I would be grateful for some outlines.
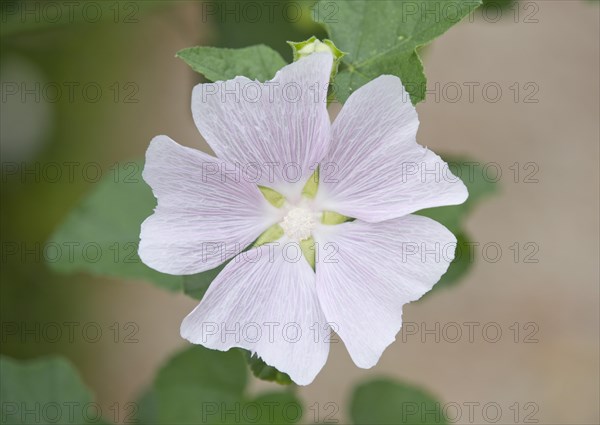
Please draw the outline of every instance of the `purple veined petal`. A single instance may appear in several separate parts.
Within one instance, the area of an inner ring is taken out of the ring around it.
[[[139,255],[144,263],[161,272],[179,275],[193,274],[211,269],[238,254],[264,231],[279,220],[279,212],[267,202],[255,184],[246,181],[238,175],[223,172],[231,169],[231,165],[197,150],[181,146],[165,135],[153,139],[147,151],[143,177],[151,187],[158,203],[153,214],[144,221],[141,228]]]
[[[230,262],[211,284],[200,304],[185,318],[181,326],[181,336],[191,342],[213,349],[226,351],[233,347],[241,347],[257,354],[268,364],[289,375],[297,384],[306,385],[312,382],[325,363],[329,352],[329,328],[318,301],[315,286],[315,274],[300,252],[298,244],[285,239],[278,242],[255,248],[241,254]]]
[[[312,55],[286,66],[277,72],[273,80],[263,83],[239,76],[232,80],[199,85],[194,88],[192,99],[192,109],[194,120],[200,132],[219,158],[244,167],[249,174],[260,177],[260,184],[275,189],[290,199],[297,199],[305,183],[328,150],[331,126],[326,106],[327,89],[332,63],[332,55],[325,53]]]
[[[378,223],[370,223],[357,220],[334,226],[320,226],[314,235],[319,248],[319,257],[316,268],[317,293],[326,318],[345,344],[355,364],[362,368],[370,368],[376,364],[386,347],[393,342],[402,325],[402,305],[416,300],[428,292],[446,271],[454,257],[456,238],[444,226],[428,218],[415,215],[408,215],[400,218]]]
[[[459,204],[465,201],[468,195],[467,190],[461,180],[454,176],[448,166],[440,157],[415,142],[419,123],[417,114],[400,80],[394,76],[384,75],[366,84],[351,95],[333,124],[331,148],[321,165],[321,181],[317,195],[317,201],[323,210],[330,210],[369,222],[376,222],[399,217],[425,208]]]

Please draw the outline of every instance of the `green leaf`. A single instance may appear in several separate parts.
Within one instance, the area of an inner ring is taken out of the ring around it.
[[[153,270],[141,262],[137,253],[141,223],[153,213],[156,201],[150,188],[141,178],[142,162],[130,162],[124,168],[128,169],[123,173],[106,175],[86,197],[74,208],[48,241],[48,245],[57,247],[61,255],[48,261],[50,267],[59,272],[71,273],[80,271],[100,275],[151,281],[161,287],[173,290],[181,289],[181,277],[163,274]]]
[[[245,353],[246,359],[251,370],[254,376],[265,381],[275,382],[282,385],[288,385],[294,383],[286,373],[281,372],[275,368],[266,364],[261,358],[255,355],[253,356],[248,350],[243,350]]]
[[[294,394],[288,391],[283,392],[271,392],[263,394],[250,401],[245,404],[245,413],[243,418],[241,418],[243,422],[265,424],[291,424],[296,423],[301,419],[303,410],[302,404]]]
[[[93,402],[93,396],[79,376],[75,368],[65,359],[58,357],[51,357],[27,361],[19,361],[0,355],[0,368],[1,372],[0,387],[0,398],[2,405],[2,424],[18,424],[29,423],[44,424],[51,423],[68,424],[99,423],[93,408],[86,409],[86,405]]]
[[[315,16],[317,21],[325,25],[330,37],[341,50],[348,53],[343,59],[346,68],[340,70],[336,79],[336,97],[343,103],[352,92],[373,79],[383,74],[389,74],[399,76],[411,97],[413,105],[425,99],[426,79],[417,50],[442,34],[481,4],[481,0],[432,0],[417,2],[410,0],[387,0],[383,1],[361,0],[321,0],[315,7]]]
[[[448,423],[442,412],[440,404],[435,398],[425,391],[415,386],[387,379],[377,379],[359,385],[354,391],[351,402],[351,414],[352,422],[357,425],[362,424],[374,425],[381,424],[430,424],[443,425]]]
[[[233,409],[242,401],[243,393],[247,383],[247,370],[242,354],[237,350],[231,350],[224,352],[210,350],[200,346],[192,346],[173,357],[159,372],[154,384],[157,403],[159,423],[222,423],[223,408]]]
[[[478,203],[487,196],[493,194],[497,189],[497,184],[486,178],[484,172],[482,172],[481,163],[467,158],[460,158],[443,156],[446,161],[449,165],[449,169],[453,174],[461,179],[468,189],[469,196],[466,202],[460,205],[432,208],[419,211],[417,214],[429,217],[443,224],[451,231],[456,234],[461,232],[465,218]]]
[[[244,358],[245,350],[235,349],[224,352],[210,350],[200,346],[194,346],[177,354],[160,370],[152,388],[140,400],[140,415],[151,423],[171,424],[176,423],[188,424],[252,423],[271,424],[294,423],[300,419],[302,407],[298,399],[290,392],[270,392],[254,398],[246,396],[246,389],[248,376]]]
[[[176,56],[182,59],[195,71],[204,75],[209,81],[217,81],[233,79],[237,76],[242,76],[263,81],[271,79],[279,69],[286,65],[281,55],[266,45],[256,45],[248,47],[236,49],[209,47],[204,46],[187,48],[179,51]]]

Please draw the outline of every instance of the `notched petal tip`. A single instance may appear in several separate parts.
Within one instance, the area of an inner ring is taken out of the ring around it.
[[[446,191],[450,194],[447,199],[447,203],[443,205],[438,205],[441,206],[447,205],[450,206],[455,205],[459,205],[463,204],[467,200],[469,196],[469,192],[467,187],[461,178],[452,173],[448,163],[442,158],[436,154],[432,151],[428,150],[428,155],[433,155],[437,161],[447,167],[449,172],[450,176],[445,176],[444,178],[456,179],[454,181],[450,181]]]
[[[150,170],[155,166],[160,165],[160,161],[164,156],[164,152],[169,149],[174,147],[178,147],[182,148],[183,147],[168,136],[164,135],[157,135],[150,142],[145,154],[145,160],[142,172],[142,177],[145,182],[152,187],[152,181],[151,183],[153,172]]]
[[[334,242],[338,248],[336,262],[322,262],[317,269],[316,283],[319,300],[327,319],[337,325],[336,332],[344,342],[353,360],[358,367],[368,369],[376,364],[387,347],[395,341],[402,324],[402,310],[404,305],[417,300],[432,289],[446,271],[452,259],[446,254],[436,257],[429,255],[423,260],[422,253],[441,249],[456,243],[456,239],[450,231],[432,219],[416,215],[408,215],[400,218],[372,224],[360,220],[326,228],[326,234],[320,230],[314,237],[321,247]],[[374,283],[365,288],[364,282]]]
[[[241,256],[239,261],[231,261],[213,281],[200,303],[183,321],[180,330],[181,336],[191,342],[222,351],[235,347],[243,348],[257,354],[267,364],[289,375],[292,380],[300,385],[307,385],[313,381],[325,363],[329,352],[329,345],[324,337],[315,340],[314,329],[315,323],[327,327],[327,321],[321,309],[315,290],[315,277],[311,268],[304,261],[290,262],[284,258],[283,247],[276,244],[273,249],[264,246],[250,250],[247,257]],[[231,329],[245,329],[246,324],[252,324],[260,329],[255,338],[245,338],[243,334],[232,333]],[[293,325],[299,331],[292,340],[281,330]]]

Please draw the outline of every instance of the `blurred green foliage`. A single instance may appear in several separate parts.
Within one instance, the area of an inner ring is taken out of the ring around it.
[[[519,0],[483,0],[483,5],[481,6],[485,9],[502,10],[506,10],[511,8],[515,6],[518,1]]]
[[[265,44],[281,54],[287,62],[292,62],[292,53],[285,41],[297,41],[304,40],[313,35],[320,39],[325,38],[326,33],[322,26],[316,23],[313,19],[316,0],[279,0],[267,3],[272,7],[267,8],[267,12],[255,15],[248,14],[250,19],[238,19],[235,11],[237,7],[243,7],[243,2],[233,2],[229,0],[218,0],[209,2],[203,7],[202,16],[215,23],[218,36],[213,44],[218,47],[238,48],[260,44]]]
[[[118,119],[124,116],[135,123],[143,112],[142,108],[114,101],[110,86],[119,81],[137,81],[138,76],[132,74],[130,51],[143,34],[136,33],[142,25],[119,25],[109,20],[95,24],[77,23],[37,27],[37,15],[29,15],[25,20],[19,15],[7,17],[6,1],[1,6],[2,29],[0,62],[3,82],[21,84],[34,93],[24,96],[21,92],[2,104],[2,146],[20,146],[18,135],[4,132],[11,117],[12,99],[25,111],[20,118],[22,128],[35,127],[40,122],[28,114],[29,108],[41,104],[46,104],[51,125],[43,131],[39,139],[28,141],[35,149],[21,152],[19,156],[8,158],[3,155],[2,174],[0,183],[2,262],[0,269],[0,317],[3,322],[18,322],[30,326],[52,322],[72,321],[74,317],[83,318],[95,302],[92,289],[98,281],[82,275],[59,275],[49,270],[44,253],[49,236],[84,194],[96,187],[95,182],[82,179],[82,167],[87,164],[98,166],[106,173],[115,162],[141,152],[132,144],[123,143],[135,132],[124,130]],[[10,337],[0,348],[3,353],[26,358],[55,353],[67,354],[81,364],[94,361],[89,348],[78,344],[24,343]],[[81,87],[89,83],[102,87],[105,94],[96,102],[83,101],[81,97]],[[64,94],[57,100],[49,101],[35,89],[35,84],[61,87]],[[57,164],[63,174],[57,182],[44,178],[44,168]],[[66,84],[75,83],[79,89],[75,99],[70,99]],[[75,165],[75,178],[70,181],[65,166],[70,163]],[[30,6],[44,7],[45,2],[30,2]],[[9,75],[3,74],[10,66],[16,70]],[[61,255],[69,255],[65,246]],[[136,15],[141,23],[143,15]],[[33,68],[34,74],[25,71]]]
[[[139,404],[144,409],[151,409],[156,415],[155,422],[164,424],[187,423],[219,424],[224,423],[256,423],[279,424],[294,423],[300,420],[302,413],[302,404],[291,391],[287,390],[264,393],[254,398],[245,392],[248,381],[247,368],[243,352],[237,349],[221,352],[207,349],[201,346],[192,346],[175,355],[167,364],[160,369],[150,392],[152,399]]]
[[[65,359],[58,357],[51,357],[25,362],[20,362],[5,356],[0,356],[0,395],[3,424],[24,424],[28,423],[43,424],[57,423],[62,424],[100,423],[94,408],[87,412],[87,408],[93,401],[93,396],[79,376],[75,368]]]
[[[140,14],[147,13],[157,8],[167,6],[169,1],[165,0],[117,2],[107,1],[82,0],[75,2],[64,2],[60,4],[33,0],[3,0],[0,9],[0,36],[4,37],[27,33],[57,29],[67,26],[73,26],[105,22],[110,23],[134,23],[138,22]]]
[[[456,177],[461,179],[468,189],[469,195],[468,199],[461,205],[447,206],[421,210],[416,213],[431,218],[443,224],[457,237],[457,245],[454,258],[447,271],[433,289],[424,296],[424,300],[437,291],[457,283],[464,277],[473,265],[475,259],[470,257],[471,253],[472,242],[464,229],[465,222],[474,207],[487,197],[495,193],[498,185],[491,179],[487,178],[476,165],[480,163],[470,158],[462,158],[442,155],[449,165],[448,171],[452,172]]]
[[[2,376],[0,387],[3,423],[10,424],[65,424],[110,423],[114,419],[127,423],[156,424],[279,424],[291,424],[299,422],[307,411],[291,386],[283,390],[263,392],[257,395],[250,395],[247,390],[247,370],[242,351],[235,349],[225,352],[209,350],[200,346],[192,346],[177,353],[159,370],[151,387],[146,390],[136,403],[129,403],[118,408],[119,414],[112,407],[103,411],[72,365],[63,358],[53,357],[30,361],[18,361],[4,356],[0,357]],[[447,424],[438,400],[419,387],[389,379],[374,379],[362,383],[355,388],[351,397],[349,412],[353,424]],[[122,416],[113,419],[113,413]]]
[[[54,270],[65,273],[83,271],[93,274],[150,281],[168,290],[180,290],[182,278],[157,272],[142,263],[137,252],[141,223],[152,214],[155,204],[155,199],[150,188],[142,179],[141,174],[143,163],[134,161],[126,163],[126,172],[119,175],[115,174],[105,177],[68,215],[63,223],[49,239],[49,243],[64,247],[75,241],[84,249],[74,251],[74,256],[64,255],[50,265]]]
[[[352,396],[351,403],[351,414],[352,422],[357,425],[390,424],[432,424],[443,425],[448,423],[442,411],[441,406],[437,399],[417,386],[399,382],[389,379],[376,379],[357,386]]]

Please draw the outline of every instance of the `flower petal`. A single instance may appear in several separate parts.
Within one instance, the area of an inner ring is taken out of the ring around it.
[[[193,343],[201,344],[209,348],[225,351],[233,347],[241,347],[256,353],[268,364],[289,375],[297,384],[304,385],[310,384],[325,363],[330,349],[326,340],[330,332],[316,295],[314,272],[302,255],[296,242],[267,244],[243,253],[230,262],[211,284],[200,304],[185,318],[181,326],[181,336]]]
[[[181,146],[166,136],[158,136],[152,140],[147,152],[143,178],[151,187],[158,202],[154,214],[144,221],[141,228],[139,255],[144,263],[161,272],[173,274],[192,274],[211,269],[239,253],[270,226],[279,220],[278,211],[265,200],[256,185],[250,183],[234,173],[227,173],[231,165],[197,150]]]
[[[432,288],[447,269],[454,256],[456,239],[444,226],[428,218],[415,215],[408,215],[401,218],[378,223],[355,221],[333,226],[321,226],[314,234],[320,251],[319,260],[316,267],[318,297],[326,317],[345,344],[356,366],[369,368],[375,365],[386,347],[392,343],[402,324],[402,305],[418,299]]]
[[[416,135],[419,124],[417,114],[401,82],[397,77],[384,75],[368,83],[351,95],[333,124],[331,149],[321,165],[321,182],[316,200],[322,208],[370,222],[376,222],[398,217],[429,207],[459,204],[466,200],[468,193],[463,183],[451,173],[446,164],[439,156],[417,144]]]
[[[247,169],[248,174],[259,177],[259,184],[270,187],[293,199],[299,196],[301,189],[327,151],[330,137],[330,122],[326,107],[327,88],[332,64],[332,55],[325,53],[315,54],[286,66],[277,72],[273,80],[263,83],[240,77],[228,81],[197,85],[193,90],[192,109],[195,122],[199,130],[218,157]]]

